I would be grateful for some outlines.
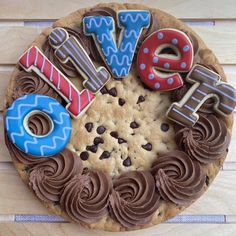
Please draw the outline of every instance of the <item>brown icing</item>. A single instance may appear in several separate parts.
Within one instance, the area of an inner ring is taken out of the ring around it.
[[[45,135],[50,132],[51,128],[50,124],[48,120],[44,115],[40,114],[36,114],[31,116],[30,116],[28,120],[28,126],[31,132],[36,135]]]
[[[48,158],[46,157],[40,157],[30,156],[30,155],[25,153],[16,147],[9,139],[5,130],[5,142],[8,149],[11,157],[13,160],[14,161],[25,165],[29,165],[30,166],[35,165],[44,161]]]
[[[29,180],[29,184],[31,188],[35,191],[35,193],[39,199],[45,202],[55,202],[59,201],[61,195],[65,184],[77,174],[81,174],[83,169],[82,163],[80,158],[73,152],[68,149],[64,149],[63,151],[55,155],[56,156],[49,157],[44,161],[34,166],[30,174]]]
[[[198,119],[198,115],[196,113],[206,100],[210,98],[214,104],[213,109],[219,114],[224,116],[228,115],[232,113],[236,105],[236,90],[230,85],[225,83],[221,83],[220,80],[221,79],[220,75],[205,67],[200,65],[195,65],[191,70],[186,78],[189,83],[193,84],[188,93],[185,94],[185,95],[179,103],[173,103],[167,112],[167,117],[172,120],[182,125],[187,126],[192,126],[196,123]]]
[[[224,122],[213,115],[205,115],[201,114],[199,120],[194,126],[190,128],[176,125],[175,127],[176,131],[176,135],[175,138],[177,143],[179,147],[187,153],[190,157],[199,161],[202,163],[210,163],[216,161],[216,160],[225,156],[229,145],[230,140],[230,136],[227,130],[226,126]]]
[[[77,175],[67,183],[65,187],[62,195],[60,199],[60,204],[62,208],[74,221],[78,222],[91,223],[95,222],[101,218],[108,213],[108,200],[111,189],[111,182],[109,178],[102,172],[96,171],[87,171],[82,175]]]
[[[133,228],[148,223],[159,206],[159,202],[160,196],[155,190],[155,181],[150,172],[136,171],[128,172],[118,177],[113,183],[113,189],[110,198],[109,204],[112,218],[116,220],[125,227],[129,228]]]
[[[60,95],[42,79],[37,75],[33,73],[29,73],[24,71],[21,71],[17,76],[15,82],[15,84],[13,92],[13,98],[14,100],[25,95],[30,93],[37,94],[43,94],[51,97],[54,98],[60,103],[62,102],[62,99]]]
[[[80,77],[80,75],[76,69],[70,61],[69,61],[66,63],[62,63],[54,54],[54,49],[50,46],[49,41],[49,39],[47,39],[44,44],[43,43],[42,49],[44,53],[51,62],[60,70],[67,76],[71,78],[78,77]],[[69,36],[74,36],[81,44],[89,56],[91,51],[89,39],[84,35],[82,30],[81,27],[74,27],[72,28],[66,27],[63,28],[68,32]]]
[[[203,193],[206,176],[203,172],[202,168],[198,162],[192,159],[184,152],[176,150],[165,154],[157,159],[154,163],[151,170],[155,178],[156,182],[156,186],[161,195],[164,200],[173,202],[173,203],[181,205],[187,205],[197,198]]]
[[[185,84],[181,87],[172,91],[171,92],[171,101],[174,102],[179,102],[184,96],[187,93],[191,86],[189,83],[185,82]],[[215,113],[214,108],[215,103],[213,99],[209,98],[210,99],[207,99],[199,109],[198,111],[203,113],[207,113],[210,114]]]
[[[55,49],[55,54],[57,58],[63,62],[67,60],[71,61],[71,62],[75,67],[78,71],[82,71],[84,75],[84,79],[83,85],[92,92],[96,93],[107,83],[110,78],[110,74],[104,67],[96,68],[83,48],[80,42],[73,36],[69,36],[66,30],[58,27],[59,28],[54,29],[49,36],[49,42],[51,46]],[[64,35],[58,41],[58,35]]]

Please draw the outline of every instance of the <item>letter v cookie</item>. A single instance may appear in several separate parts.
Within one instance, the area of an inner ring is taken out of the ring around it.
[[[173,103],[165,115],[170,119],[182,125],[187,126],[193,126],[197,122],[198,118],[197,111],[208,98],[214,98],[215,103],[214,108],[217,113],[224,116],[229,114],[233,112],[236,105],[236,90],[230,85],[226,83],[220,82],[220,76],[216,73],[200,65],[195,65],[189,73],[186,80],[193,85],[179,103]]]
[[[51,46],[55,49],[55,54],[63,63],[67,63],[69,59],[78,71],[85,79],[83,85],[93,93],[97,93],[108,82],[110,78],[110,74],[104,67],[100,67],[96,69],[93,63],[87,54],[82,46],[74,36],[69,37],[68,33],[65,29],[61,28],[56,28],[49,34],[49,42]]]

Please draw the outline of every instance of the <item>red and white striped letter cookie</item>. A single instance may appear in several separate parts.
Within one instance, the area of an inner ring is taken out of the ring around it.
[[[69,79],[58,70],[47,58],[37,47],[33,46],[26,51],[19,59],[19,63],[27,72],[33,71],[39,75],[43,79],[51,86],[66,100],[67,104],[66,108],[71,115],[75,118],[79,118],[79,116],[83,114],[91,104],[94,98],[94,94],[85,88],[82,92],[77,90],[75,86],[71,83]]]

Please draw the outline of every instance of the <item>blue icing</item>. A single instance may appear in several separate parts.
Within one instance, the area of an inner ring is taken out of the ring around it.
[[[184,68],[183,69],[187,67],[185,66],[187,66],[185,62],[182,62],[180,66],[182,67],[180,68]]]
[[[160,83],[158,82],[156,83],[155,84],[155,88],[158,89],[160,88]]]
[[[150,23],[150,11],[120,11],[118,14],[118,21],[119,27],[124,29],[120,44],[118,48],[112,34],[115,30],[115,27],[113,18],[108,16],[88,16],[83,19],[84,25],[84,30],[85,34],[90,35],[94,37],[101,48],[102,53],[107,65],[111,68],[112,74],[116,77],[120,77],[127,76],[129,73],[137,44],[139,38],[141,33],[142,29],[148,27]]]
[[[158,39],[163,39],[164,35],[162,32],[159,32],[157,35]]]
[[[44,95],[34,94],[29,94],[19,98],[12,103],[11,107],[7,110],[5,124],[7,133],[10,139],[18,148],[24,152],[34,156],[49,156],[54,155],[62,151],[66,146],[69,141],[71,134],[72,127],[71,124],[71,120],[69,114],[63,106],[54,99],[50,97]],[[51,131],[44,136],[38,136],[34,135],[28,131],[24,124],[26,116],[33,111],[40,111],[46,113],[50,118],[53,123],[53,127]]]
[[[157,63],[159,61],[158,57],[154,56],[156,57],[153,57],[153,63]]]
[[[141,65],[140,63],[140,69],[143,70],[146,68],[146,65],[142,63]]]
[[[151,74],[148,75],[148,78],[151,80],[155,78],[155,75],[151,73]]]
[[[149,49],[148,48],[144,48],[143,51],[146,55],[149,51]]]
[[[173,84],[174,80],[173,78],[168,78],[167,82],[169,85]]]
[[[189,51],[190,48],[189,45],[185,45],[183,48],[184,53],[185,52]]]
[[[177,45],[178,43],[178,39],[174,38],[172,40],[172,44]]]
[[[170,64],[169,63],[165,63],[164,66],[165,69],[169,69],[170,68]]]

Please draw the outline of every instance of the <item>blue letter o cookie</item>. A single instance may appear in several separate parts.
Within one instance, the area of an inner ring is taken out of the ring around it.
[[[29,94],[15,100],[11,106],[7,111],[5,121],[6,130],[8,135],[10,139],[18,148],[24,152],[34,156],[49,156],[54,155],[62,151],[66,146],[70,138],[72,129],[71,124],[71,120],[69,114],[63,106],[54,99],[50,97],[44,95],[36,94]],[[28,115],[33,112],[42,112],[46,114],[50,119],[52,123],[52,127],[51,131],[47,134],[43,136],[36,136],[30,132],[26,125],[26,119]]]

